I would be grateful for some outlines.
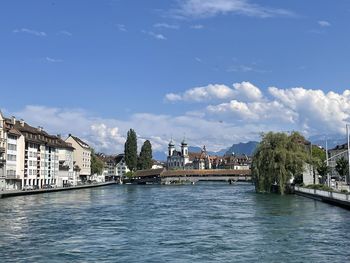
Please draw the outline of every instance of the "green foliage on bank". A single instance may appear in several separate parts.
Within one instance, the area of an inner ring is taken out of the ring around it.
[[[290,181],[293,177],[299,179],[302,175],[305,163],[311,163],[310,155],[307,151],[307,142],[303,136],[296,132],[294,132],[289,135],[285,133],[276,133],[270,132],[262,135],[262,139],[253,156],[252,171],[252,176],[255,186],[257,192],[264,192],[271,193],[273,185],[277,185],[280,194],[284,194],[286,191]]]
[[[142,170],[151,169],[153,164],[152,157],[152,146],[149,140],[146,140],[143,145],[141,149],[140,155],[139,155],[137,168],[140,170]]]
[[[130,171],[125,174],[125,175],[127,178],[131,178],[134,177],[134,172]]]
[[[349,165],[347,160],[343,157],[342,157],[336,161],[336,165],[335,168],[339,175],[342,179],[346,177],[344,176],[347,176],[349,171]]]
[[[136,132],[132,129],[130,129],[127,134],[127,139],[125,145],[124,154],[125,152],[125,160],[126,164],[131,171],[135,171],[137,167],[138,156],[137,155],[137,137]]]
[[[92,148],[91,157],[91,174],[96,174],[101,175],[103,172],[104,164],[102,160],[97,157],[94,150]]]

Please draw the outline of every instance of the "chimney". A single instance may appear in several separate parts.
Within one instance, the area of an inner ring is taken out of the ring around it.
[[[12,116],[11,120],[12,118],[12,124],[16,124],[16,120],[15,116]]]
[[[23,119],[21,119],[20,122],[21,126],[24,127],[25,123]]]
[[[61,135],[62,134],[57,134],[57,136],[60,140],[62,138]]]
[[[38,126],[37,130],[40,132],[42,132],[43,128],[44,127]]]

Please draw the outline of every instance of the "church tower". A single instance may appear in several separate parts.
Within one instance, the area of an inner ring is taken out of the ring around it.
[[[183,157],[184,155],[184,157],[188,156],[188,145],[185,139],[184,139],[181,144],[181,153]]]
[[[183,166],[184,168],[186,164],[189,163],[189,158],[188,145],[185,139],[186,138],[184,138],[181,144],[181,150],[182,160]]]
[[[169,143],[168,148],[168,156],[172,156],[175,150],[175,145],[172,139],[171,140]]]

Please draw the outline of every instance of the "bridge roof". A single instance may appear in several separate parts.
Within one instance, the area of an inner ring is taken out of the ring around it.
[[[242,170],[222,169],[213,169],[211,170],[174,170],[164,171],[161,175],[162,177],[183,176],[233,176],[235,175],[240,176],[250,176],[252,171],[248,170]]]

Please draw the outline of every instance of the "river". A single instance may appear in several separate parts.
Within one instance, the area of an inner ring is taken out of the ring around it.
[[[251,184],[230,185],[221,183],[200,183],[196,185],[172,186],[146,185],[142,186],[128,185],[114,185],[106,187],[10,198],[0,200],[0,262],[160,262],[325,262],[350,262],[350,211],[298,196],[285,196],[256,194]]]

